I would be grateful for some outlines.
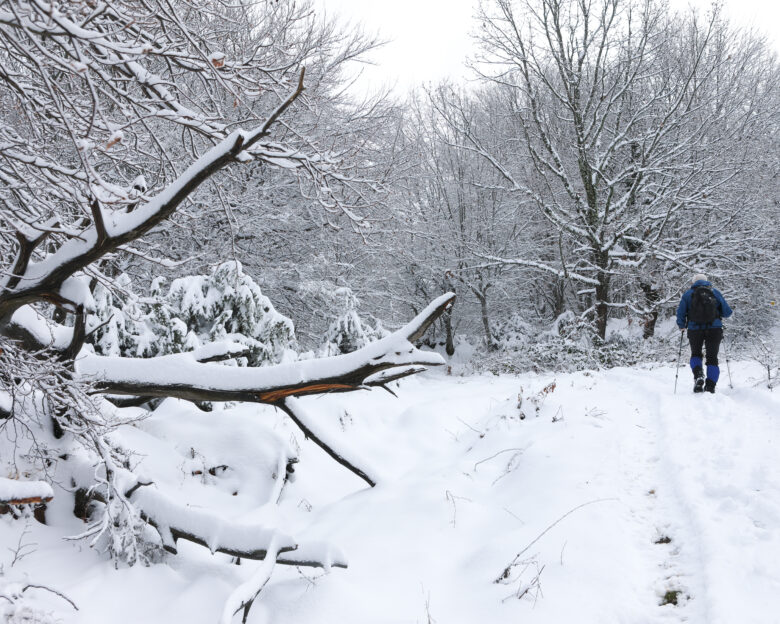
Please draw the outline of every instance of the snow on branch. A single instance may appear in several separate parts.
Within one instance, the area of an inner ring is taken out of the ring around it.
[[[336,392],[352,391],[366,387],[367,379],[373,385],[380,385],[372,376],[389,369],[402,369],[404,374],[410,374],[410,367],[438,366],[445,362],[439,354],[417,349],[411,342],[419,339],[427,329],[453,302],[455,295],[450,293],[438,298],[409,323],[389,336],[348,354],[314,360],[307,360],[260,368],[229,368],[213,363],[198,362],[195,354],[185,353],[149,358],[108,357],[87,355],[77,360],[75,369],[82,379],[93,383],[97,391],[110,394],[180,398],[193,401],[239,401],[281,405],[289,397]]]
[[[230,624],[234,615],[243,609],[243,622],[246,622],[249,611],[253,603],[270,579],[276,564],[305,565],[311,565],[307,560],[300,555],[298,550],[283,554],[275,537],[269,544],[268,551],[263,563],[249,579],[237,587],[230,595],[225,604],[219,624]],[[338,561],[330,561],[330,553],[318,553],[318,561],[328,562],[324,565],[327,569],[331,566],[346,567],[346,563],[342,563]]]
[[[204,546],[212,552],[220,552],[247,559],[258,560],[272,559],[276,563],[298,566],[347,568],[347,560],[341,551],[327,543],[315,542],[300,544],[290,536],[257,524],[229,521],[212,512],[179,504],[171,500],[150,485],[137,485],[128,493],[128,498],[139,510],[142,518],[157,529],[165,549],[173,554],[177,554],[177,540],[182,539]]]
[[[19,273],[6,283],[0,296],[0,320],[9,318],[19,307],[43,299],[59,298],[59,291],[66,280],[75,273],[122,246],[139,238],[173,214],[177,209],[201,184],[230,163],[247,159],[246,151],[268,135],[272,126],[302,93],[305,70],[302,69],[296,89],[271,113],[264,123],[251,131],[235,130],[207,151],[170,185],[146,203],[130,213],[113,213],[104,216],[97,201],[92,202],[93,225],[77,237],[69,239],[54,252],[39,262],[28,262],[35,245],[31,242],[20,250],[16,268]]]
[[[486,254],[476,253],[475,255],[489,262],[489,264],[477,265],[470,268],[481,268],[489,266],[504,265],[512,265],[535,269],[546,273],[550,273],[559,278],[569,278],[582,283],[592,285],[598,285],[598,280],[593,278],[571,270],[566,267],[558,268],[543,262],[518,258],[504,258]]]
[[[230,624],[234,615],[243,609],[243,622],[246,622],[249,611],[254,601],[268,582],[276,564],[305,565],[311,565],[307,560],[299,556],[298,550],[286,554],[281,553],[275,537],[269,545],[267,555],[258,570],[246,581],[237,587],[229,596],[223,609],[219,624]],[[331,566],[346,567],[346,563],[330,562],[330,555],[322,554],[318,556],[318,561],[327,562],[324,567],[328,568]]]
[[[6,506],[45,503],[51,501],[53,497],[53,492],[51,486],[45,482],[41,481],[22,481],[0,477],[0,505]]]
[[[278,553],[296,549],[296,542],[290,537],[254,524],[241,524],[228,521],[209,511],[185,506],[173,502],[150,485],[137,487],[128,497],[140,510],[142,518],[156,528],[167,551],[176,554],[177,550],[176,543],[178,539],[184,539],[207,547],[212,553],[219,552],[251,559],[265,559],[270,543],[275,542]]]
[[[251,605],[270,579],[276,563],[276,556],[279,550],[274,539],[269,547],[269,555],[254,575],[247,581],[238,586],[231,594],[225,604],[219,624],[229,624],[235,614],[244,608],[244,616],[243,621],[245,622]]]

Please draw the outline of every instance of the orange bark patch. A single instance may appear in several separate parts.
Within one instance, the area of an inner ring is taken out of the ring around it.
[[[313,384],[313,385],[276,390],[260,393],[257,395],[263,402],[277,402],[287,397],[301,394],[320,393],[336,390],[347,390],[354,389],[354,385],[344,384]]]
[[[39,497],[28,497],[30,498],[17,499],[5,501],[0,501],[0,504],[10,506],[30,504],[39,504],[48,502],[52,500],[52,497],[47,497],[43,498]]]

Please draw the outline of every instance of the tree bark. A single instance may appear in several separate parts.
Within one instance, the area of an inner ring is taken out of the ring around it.
[[[475,294],[480,304],[481,318],[487,347],[488,351],[494,351],[496,348],[490,325],[488,304],[486,295],[484,292],[480,293],[475,291]]]
[[[598,284],[596,287],[595,298],[596,331],[598,336],[605,341],[608,317],[611,277],[607,270],[609,261],[608,253],[600,250],[596,252],[596,263],[598,267],[598,272],[597,276]]]
[[[644,294],[646,305],[649,311],[642,321],[643,329],[643,339],[648,339],[654,335],[655,328],[658,316],[657,304],[660,298],[660,294],[657,289],[653,288],[652,284],[642,282],[640,286]]]

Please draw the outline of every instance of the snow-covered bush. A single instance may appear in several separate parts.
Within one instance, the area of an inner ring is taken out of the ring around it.
[[[570,371],[628,366],[647,361],[671,360],[676,356],[674,345],[661,334],[649,339],[643,339],[640,334],[633,335],[627,331],[616,331],[609,333],[606,340],[602,340],[595,332],[591,323],[577,316],[572,311],[565,311],[547,329],[537,328],[517,316],[496,326],[497,351],[480,355],[481,359],[476,368],[498,373],[516,373],[528,371]]]
[[[537,332],[533,325],[521,316],[517,314],[514,314],[509,317],[504,319],[500,319],[494,323],[493,330],[493,335],[494,343],[497,349],[505,351],[521,349],[528,343]]]
[[[288,357],[295,345],[294,328],[291,320],[277,312],[251,277],[243,272],[240,262],[230,261],[219,265],[208,275],[195,275],[175,279],[166,290],[164,278],[158,278],[152,282],[149,296],[139,297],[130,290],[129,278],[123,276],[119,282],[125,292],[127,302],[123,304],[101,284],[96,287],[95,296],[98,321],[92,342],[99,354],[138,357],[148,357],[191,351],[208,343],[225,340],[242,344],[247,348],[247,356],[242,362],[252,367],[277,363]]]
[[[380,320],[374,320],[374,327],[359,317],[358,310],[361,304],[350,288],[343,287],[336,290],[334,295],[343,301],[343,313],[331,322],[325,337],[323,345],[320,350],[320,355],[324,357],[349,353],[361,348],[374,341],[389,335],[388,331],[383,328]]]

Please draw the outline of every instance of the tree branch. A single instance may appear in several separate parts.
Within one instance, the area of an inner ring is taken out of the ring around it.
[[[61,354],[60,359],[64,361],[71,361],[75,359],[83,346],[86,339],[86,313],[83,305],[77,305],[72,338],[70,343],[66,349]]]
[[[128,214],[113,214],[113,224],[108,228],[96,200],[91,203],[94,225],[79,237],[70,239],[42,262],[29,267],[29,257],[35,247],[25,237],[19,237],[21,248],[16,264],[25,268],[12,277],[14,288],[25,277],[25,286],[13,291],[6,286],[6,292],[0,296],[0,325],[6,324],[15,310],[26,304],[32,303],[59,291],[60,285],[73,274],[122,246],[139,238],[173,214],[182,202],[192,194],[201,184],[230,163],[243,159],[240,154],[268,135],[271,127],[303,91],[304,70],[302,69],[297,87],[277,108],[259,128],[249,132],[236,130],[204,154],[170,185],[146,204]]]
[[[445,363],[438,354],[417,349],[410,341],[419,339],[423,333],[454,301],[455,295],[450,293],[439,297],[402,329],[353,353],[332,357],[259,368],[229,368],[212,363],[199,363],[193,352],[150,358],[107,357],[88,355],[76,361],[77,372],[82,379],[92,381],[97,392],[108,394],[179,398],[192,401],[238,401],[270,404],[280,406],[287,398],[330,392],[347,392],[363,388],[372,376],[383,371],[401,368],[408,372],[408,367],[433,366]]]
[[[16,287],[27,269],[33,252],[37,247],[45,238],[47,234],[46,231],[32,240],[28,239],[22,232],[16,231],[16,237],[19,247],[19,251],[12,269],[10,277],[5,285],[5,290],[10,290]]]
[[[284,411],[302,431],[306,437],[311,440],[327,453],[330,457],[367,483],[369,486],[373,487],[377,484],[377,479],[371,476],[363,469],[357,466],[355,462],[345,457],[343,453],[336,451],[333,446],[324,440],[322,435],[318,435],[312,429],[310,420],[295,399],[291,397],[281,402],[278,407]]]
[[[264,560],[271,551],[278,564],[318,567],[347,567],[347,562],[342,553],[327,544],[317,543],[299,544],[291,537],[256,524],[243,524],[227,520],[209,511],[181,505],[174,502],[149,485],[131,488],[126,496],[139,510],[142,518],[158,530],[166,551],[177,554],[177,540],[182,539],[204,546],[213,553],[218,552],[253,560]],[[275,544],[275,550],[270,547]]]

